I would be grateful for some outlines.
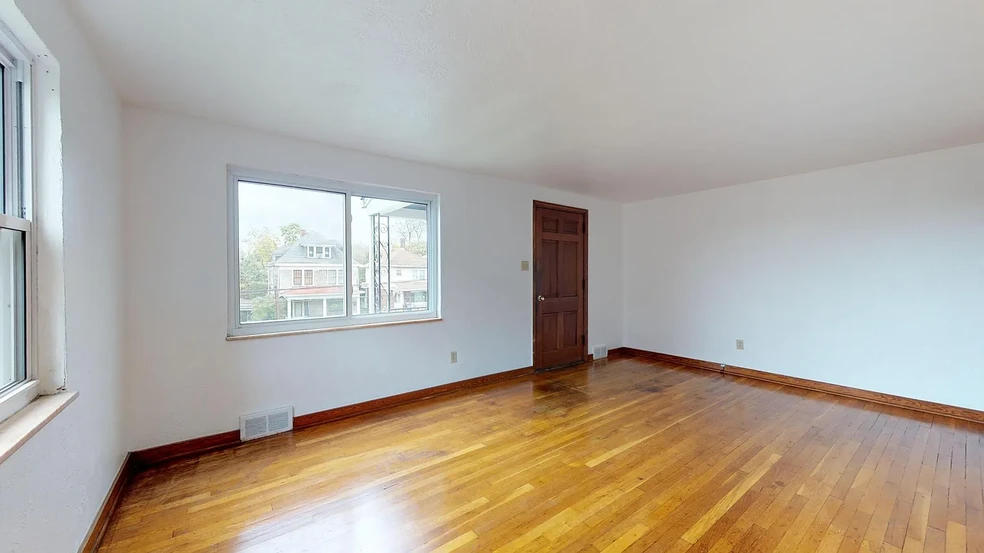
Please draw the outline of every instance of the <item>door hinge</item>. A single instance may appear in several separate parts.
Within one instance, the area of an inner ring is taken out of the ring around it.
[[[582,344],[586,343],[586,335],[584,334],[582,334],[581,338],[581,342]]]
[[[586,280],[584,279],[582,279],[582,291],[586,290]]]

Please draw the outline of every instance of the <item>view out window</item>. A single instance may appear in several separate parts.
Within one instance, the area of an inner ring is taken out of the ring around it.
[[[26,265],[25,244],[27,232],[8,228],[0,228],[0,294],[0,393],[11,386],[27,379],[26,354],[26,320],[27,316]]]
[[[351,196],[352,231],[355,236],[368,237],[369,246],[353,259],[357,266],[366,268],[367,277],[358,292],[366,297],[364,314],[403,313],[433,310],[433,303],[428,299],[433,290],[427,279],[417,282],[408,282],[403,277],[403,270],[394,267],[428,267],[430,258],[435,254],[429,235],[428,204],[412,202],[400,202],[368,196]],[[416,302],[407,300],[416,297]]]
[[[29,106],[29,65],[25,58],[16,57],[0,46],[0,128],[0,219],[0,396],[18,393],[19,384],[31,379],[29,352],[31,309],[31,287],[27,284],[32,281],[33,226],[30,212],[32,193],[30,182],[30,142],[25,122],[30,121]]]
[[[232,247],[238,264],[231,271],[230,335],[244,335],[437,317],[438,307],[438,283],[426,276],[437,274],[437,197],[432,195],[371,186],[276,175],[247,170],[230,169]]]

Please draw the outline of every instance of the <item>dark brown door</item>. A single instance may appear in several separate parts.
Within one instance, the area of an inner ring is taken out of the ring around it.
[[[579,209],[534,202],[534,368],[547,369],[586,361],[587,350],[585,340],[586,329],[587,281],[586,267],[587,251],[587,212]]]

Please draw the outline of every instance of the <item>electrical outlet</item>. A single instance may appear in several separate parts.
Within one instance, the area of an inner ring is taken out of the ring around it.
[[[744,350],[744,341],[740,339],[739,339],[737,340],[736,341],[736,349],[739,350]]]
[[[453,350],[450,354],[450,362],[453,363],[457,363],[458,359],[457,352]]]
[[[521,271],[525,272],[529,271],[530,265],[529,261],[521,261]]]

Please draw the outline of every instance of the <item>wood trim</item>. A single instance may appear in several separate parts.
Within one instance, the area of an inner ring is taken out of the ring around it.
[[[123,495],[125,489],[134,475],[137,471],[137,464],[133,454],[127,452],[119,471],[106,497],[94,522],[80,548],[78,553],[96,553],[101,545],[106,531]]]
[[[301,429],[410,403],[437,396],[443,395],[462,390],[484,386],[502,381],[534,374],[533,367],[522,368],[473,378],[432,387],[337,408],[312,413],[295,417],[294,422],[294,429]]]
[[[502,381],[533,374],[532,366],[518,369],[482,376],[355,404],[298,416],[294,420],[294,429],[296,430],[360,415],[466,389],[474,388]],[[235,446],[241,443],[239,429],[221,433],[164,445],[133,452],[134,461],[140,469],[177,459]]]
[[[585,208],[580,208],[538,200],[533,200],[534,207],[541,207],[547,209],[563,211],[580,214],[587,214],[588,210]]]
[[[139,468],[142,469],[168,461],[199,454],[240,444],[240,430],[235,430],[182,441],[136,451],[132,453]]]
[[[608,357],[627,357],[626,350],[627,348],[622,347],[610,348],[608,352]]]
[[[621,355],[645,358],[667,363],[702,369],[729,375],[754,379],[814,391],[826,393],[936,415],[955,418],[971,422],[984,424],[984,411],[910,398],[879,392],[784,375],[753,369],[717,363],[685,357],[631,348],[619,348]]]
[[[535,265],[538,251],[538,246],[536,238],[536,208],[543,208],[580,214],[584,215],[582,248],[583,252],[583,276],[584,280],[583,299],[583,325],[585,338],[582,345],[582,363],[592,361],[593,357],[588,354],[589,347],[587,343],[588,329],[589,284],[588,261],[589,249],[588,245],[589,239],[589,209],[567,206],[533,199],[532,221],[533,259],[531,263],[531,275],[533,279],[533,351],[534,367],[538,370],[543,367],[536,367],[537,362],[536,353],[536,330],[537,326],[536,317],[537,308],[536,295],[536,269]]]
[[[589,264],[588,262],[589,250],[588,244],[589,240],[589,213],[587,209],[584,209],[583,240],[583,276],[584,280],[583,291],[584,302],[583,303],[583,319],[584,337],[583,352],[582,359],[586,362],[591,360],[588,356],[589,349],[587,337],[589,334]]]

